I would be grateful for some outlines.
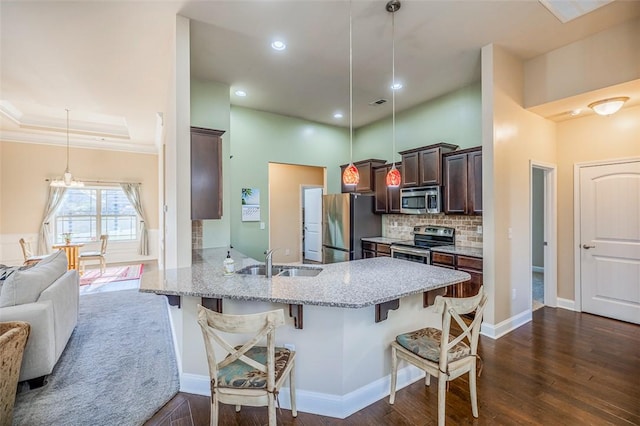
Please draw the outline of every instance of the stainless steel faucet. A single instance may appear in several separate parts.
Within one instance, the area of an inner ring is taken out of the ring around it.
[[[269,249],[264,252],[265,256],[266,277],[267,278],[271,278],[272,276],[272,268],[273,264],[272,259],[273,252],[277,249]]]

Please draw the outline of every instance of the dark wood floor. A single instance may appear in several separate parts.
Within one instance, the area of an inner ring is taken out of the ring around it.
[[[640,425],[640,326],[608,319],[592,315],[545,307],[534,312],[532,322],[495,341],[481,336],[480,347],[484,368],[478,381],[479,419],[472,418],[466,377],[457,379],[451,384],[447,397],[447,424],[502,425],[538,424],[551,425]],[[287,409],[278,414],[278,425],[437,425],[437,382],[433,379],[430,387],[425,387],[421,380],[399,391],[393,406],[385,398],[343,420],[302,413],[294,420]],[[179,393],[145,425],[209,425],[209,397]],[[263,425],[267,423],[266,408],[242,407],[241,413],[236,413],[233,406],[221,405],[220,425]]]

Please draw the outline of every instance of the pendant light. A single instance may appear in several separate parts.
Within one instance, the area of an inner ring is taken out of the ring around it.
[[[399,10],[401,6],[400,0],[390,0],[386,5],[386,10],[392,14],[392,95],[392,166],[386,177],[386,183],[387,187],[399,187],[401,183],[401,175],[395,164],[395,104],[395,92],[397,88],[395,78],[395,12]]]
[[[51,181],[50,186],[57,187],[83,187],[84,183],[74,179],[69,169],[69,109],[66,109],[66,123],[67,145],[67,149],[66,168],[62,179],[56,179]]]
[[[349,5],[349,96],[350,100],[349,113],[349,122],[350,130],[349,128],[350,146],[350,163],[345,169],[342,178],[344,186],[354,186],[358,184],[359,180],[359,172],[352,160],[353,156],[353,86],[352,82],[353,78],[352,51],[352,17],[351,0],[350,0]]]

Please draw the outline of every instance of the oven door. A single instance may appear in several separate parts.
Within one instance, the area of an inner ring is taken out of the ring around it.
[[[425,249],[412,248],[408,247],[399,246],[395,246],[391,245],[391,257],[399,259],[406,260],[414,262],[426,264],[430,264],[430,251]]]

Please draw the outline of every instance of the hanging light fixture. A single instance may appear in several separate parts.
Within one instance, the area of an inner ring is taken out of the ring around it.
[[[353,157],[353,93],[352,82],[353,78],[352,76],[353,72],[352,57],[352,17],[351,0],[350,0],[349,5],[349,96],[350,100],[349,113],[349,119],[350,155],[350,162],[343,172],[342,180],[344,185],[354,186],[358,184],[359,180],[359,174],[358,170],[352,161]]]
[[[386,5],[386,10],[392,14],[392,166],[386,177],[386,183],[387,187],[398,187],[401,183],[401,175],[395,164],[395,105],[395,93],[396,89],[395,72],[395,12],[399,10],[401,6],[400,0],[390,0]]]
[[[84,183],[74,179],[69,169],[69,109],[66,109],[66,123],[67,145],[67,149],[66,168],[62,179],[56,179],[51,181],[50,186],[57,187],[83,187]]]

